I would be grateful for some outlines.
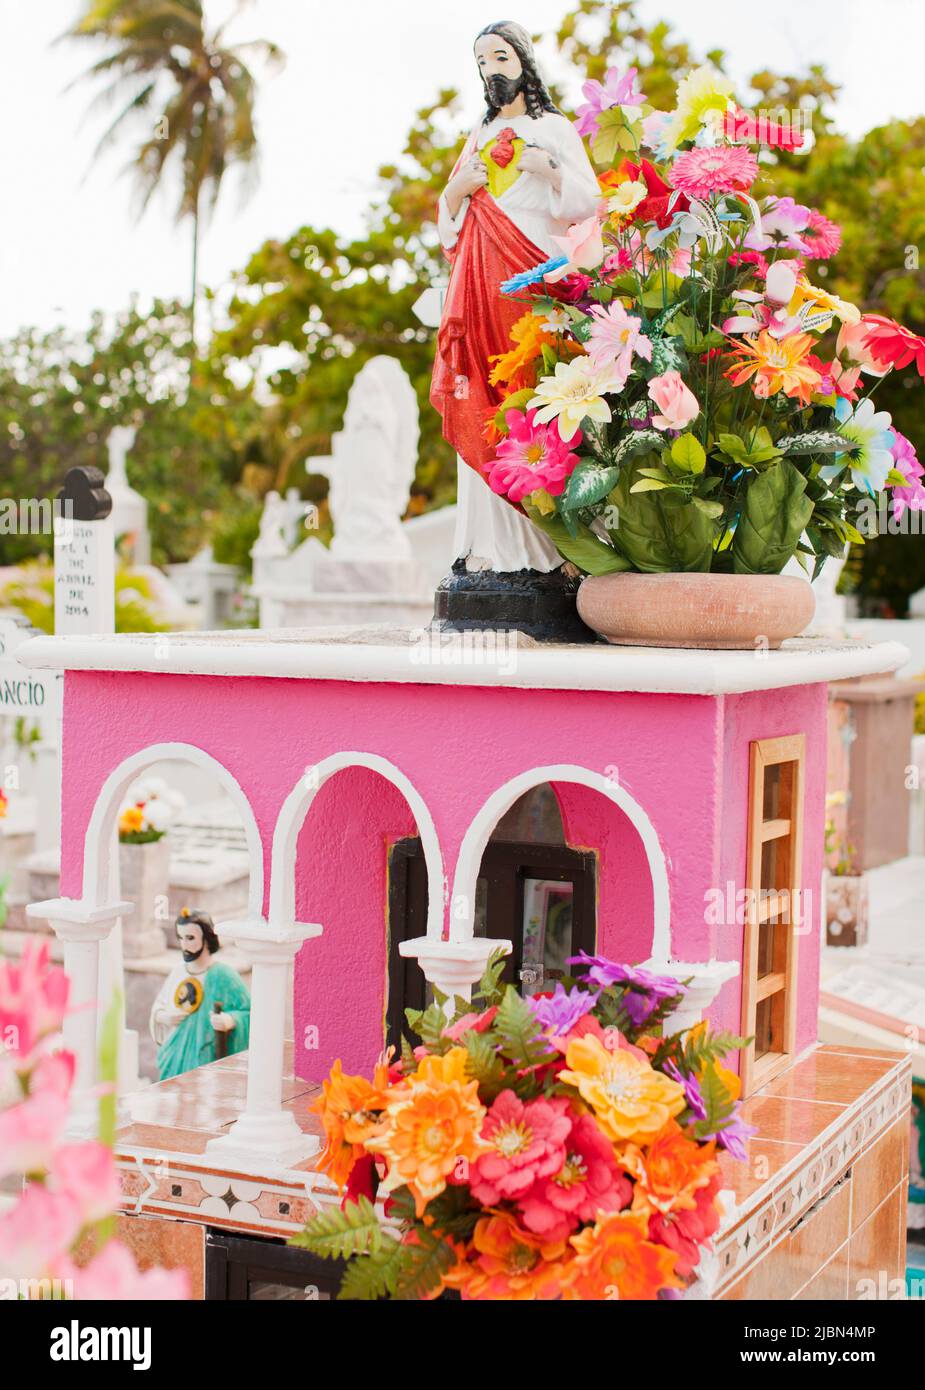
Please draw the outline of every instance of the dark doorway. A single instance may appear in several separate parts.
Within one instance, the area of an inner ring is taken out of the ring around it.
[[[538,788],[510,809],[486,848],[477,884],[474,931],[477,936],[512,940],[514,953],[508,957],[503,978],[527,995],[553,988],[555,980],[568,972],[567,959],[582,949],[593,953],[596,937],[596,854],[572,849],[563,842],[557,808],[554,815],[538,793],[547,792],[555,805],[551,788]],[[420,839],[407,838],[392,845],[389,862],[389,916],[390,938],[388,1041],[398,1048],[404,1032],[413,1043],[404,1015],[405,1008],[424,1008],[428,1000],[426,983],[417,961],[400,957],[398,942],[426,934],[427,874]],[[537,830],[549,840],[539,841],[508,837]]]

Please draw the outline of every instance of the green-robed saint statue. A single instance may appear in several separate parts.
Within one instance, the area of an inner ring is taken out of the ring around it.
[[[150,1032],[158,1047],[157,1056],[160,1080],[165,1080],[215,1060],[217,1055],[230,1055],[246,1049],[249,1043],[250,995],[238,973],[230,966],[213,960],[221,946],[212,921],[207,913],[184,908],[175,923],[183,961],[170,971],[153,1004],[150,1016]],[[217,1050],[217,1035],[222,1035],[224,1045]]]

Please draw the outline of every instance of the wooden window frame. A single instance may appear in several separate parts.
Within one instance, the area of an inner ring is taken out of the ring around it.
[[[805,781],[805,734],[753,741],[750,746],[746,888],[747,892],[742,965],[742,1034],[755,1038],[758,1006],[765,999],[773,1000],[771,1049],[757,1057],[755,1039],[741,1053],[742,1094],[747,1097],[789,1066],[795,1053],[798,937],[802,910],[802,853]],[[766,775],[773,767],[790,767],[788,805],[776,808],[778,814],[764,818]],[[783,862],[777,868],[773,889],[762,890],[762,856],[765,845],[775,840],[783,849]],[[776,926],[773,938],[771,968],[759,977],[762,927]],[[789,909],[784,915],[790,920],[780,921],[783,906]]]

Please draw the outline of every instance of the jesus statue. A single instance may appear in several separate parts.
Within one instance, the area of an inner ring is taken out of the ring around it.
[[[537,70],[530,35],[518,24],[505,20],[489,25],[477,36],[474,51],[487,103],[486,113],[467,140],[438,205],[438,227],[441,243],[452,267],[438,338],[430,401],[442,415],[444,435],[460,456],[456,549],[469,570],[549,572],[563,563],[551,543],[517,508],[491,491],[482,471],[495,452],[482,433],[486,420],[501,402],[501,392],[489,384],[490,357],[510,350],[509,330],[524,311],[523,304],[501,295],[501,283],[562,253],[554,238],[594,213],[602,193],[577,130],[555,106]]]

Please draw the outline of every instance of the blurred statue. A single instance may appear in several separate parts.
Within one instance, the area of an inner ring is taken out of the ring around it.
[[[245,1050],[249,1044],[250,996],[240,976],[231,966],[213,960],[221,946],[211,918],[206,912],[184,908],[175,924],[183,961],[171,970],[154,1001],[150,1016],[150,1032],[158,1048],[157,1060],[160,1081],[181,1074],[221,1057]]]
[[[306,467],[331,479],[328,501],[334,529],[330,555],[342,560],[410,560],[412,551],[401,523],[408,501],[416,467],[419,432],[418,397],[399,360],[384,355],[371,358],[356,375],[349,393],[342,430],[333,436],[331,457],[309,457]]]

